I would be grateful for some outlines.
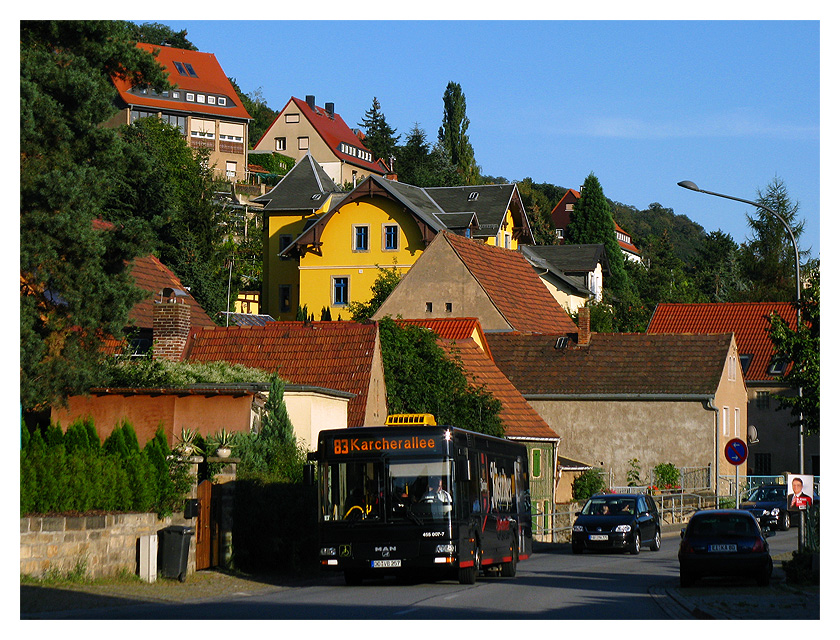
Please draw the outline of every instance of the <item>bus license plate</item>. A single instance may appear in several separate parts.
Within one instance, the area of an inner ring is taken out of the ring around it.
[[[395,560],[375,560],[371,561],[372,568],[390,568],[401,567],[401,560],[397,559]]]
[[[609,539],[608,535],[602,534],[594,534],[589,536],[590,541],[606,541]]]
[[[737,552],[737,544],[716,544],[714,545],[710,545],[709,550],[711,552]]]

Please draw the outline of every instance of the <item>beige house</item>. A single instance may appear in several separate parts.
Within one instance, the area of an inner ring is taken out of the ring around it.
[[[138,118],[155,117],[179,128],[191,148],[209,150],[209,166],[214,167],[217,175],[231,182],[242,181],[246,179],[248,127],[251,117],[242,104],[236,92],[214,54],[170,47],[139,43],[138,47],[156,56],[158,62],[166,71],[173,88],[160,94],[149,88],[135,88],[127,79],[115,78],[113,81],[118,92],[119,113],[106,122],[106,126],[116,127],[133,123]]]
[[[352,131],[335,110],[334,103],[326,103],[323,108],[316,106],[314,96],[308,94],[304,101],[292,96],[262,137],[254,146],[254,152],[277,152],[298,161],[308,154],[312,155],[335,184],[355,186],[370,175],[387,175],[389,171],[364,145],[359,136]]]
[[[559,304],[570,313],[574,313],[589,301],[601,302],[603,298],[603,286],[604,276],[610,274],[608,258],[604,244],[575,245],[571,243],[560,245],[523,245],[518,249],[533,267],[546,287]]]
[[[631,459],[638,459],[644,481],[648,471],[660,463],[671,463],[680,468],[707,470],[706,481],[712,486],[721,475],[734,475],[736,468],[725,459],[724,446],[732,438],[746,436],[747,393],[733,333],[693,335],[681,334],[589,334],[587,308],[580,315],[581,328],[577,342],[555,335],[504,333],[486,334],[494,362],[562,440],[563,454],[611,473],[614,485],[624,486]]]

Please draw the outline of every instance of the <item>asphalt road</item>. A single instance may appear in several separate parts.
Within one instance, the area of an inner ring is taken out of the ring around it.
[[[481,576],[475,585],[460,585],[455,581],[405,582],[390,578],[368,581],[357,587],[345,586],[341,574],[321,574],[314,580],[300,585],[268,585],[258,590],[239,590],[233,585],[223,593],[186,601],[133,602],[125,605],[118,598],[93,607],[44,612],[35,617],[68,619],[247,620],[387,620],[396,622],[418,620],[535,620],[539,619],[598,620],[695,619],[699,617],[738,617],[743,608],[727,609],[726,605],[745,601],[746,593],[762,602],[773,587],[757,588],[749,581],[706,579],[690,589],[678,588],[679,569],[677,559],[678,529],[664,536],[661,550],[656,553],[644,548],[639,556],[613,553],[572,554],[569,545],[538,545],[536,554],[519,564],[516,579]],[[774,555],[797,547],[796,529],[778,534],[770,540]],[[757,607],[750,615],[761,618],[763,607]],[[698,607],[717,612],[712,616],[704,616]]]

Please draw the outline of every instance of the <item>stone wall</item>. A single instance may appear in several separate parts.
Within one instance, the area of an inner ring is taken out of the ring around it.
[[[159,519],[155,513],[135,513],[68,517],[31,516],[20,519],[20,574],[35,577],[42,577],[49,572],[56,571],[62,574],[70,573],[83,569],[88,578],[112,576],[122,572],[138,574],[139,540],[141,536],[156,534],[162,529],[172,524],[179,525],[195,526],[194,521],[183,519],[179,514],[174,517]],[[187,573],[195,572],[195,535],[191,535]]]

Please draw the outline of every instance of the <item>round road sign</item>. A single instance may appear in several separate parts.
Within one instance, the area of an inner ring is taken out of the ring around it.
[[[746,461],[748,454],[748,448],[746,443],[739,438],[733,438],[726,443],[725,448],[725,457],[730,463],[736,466],[740,465]]]

